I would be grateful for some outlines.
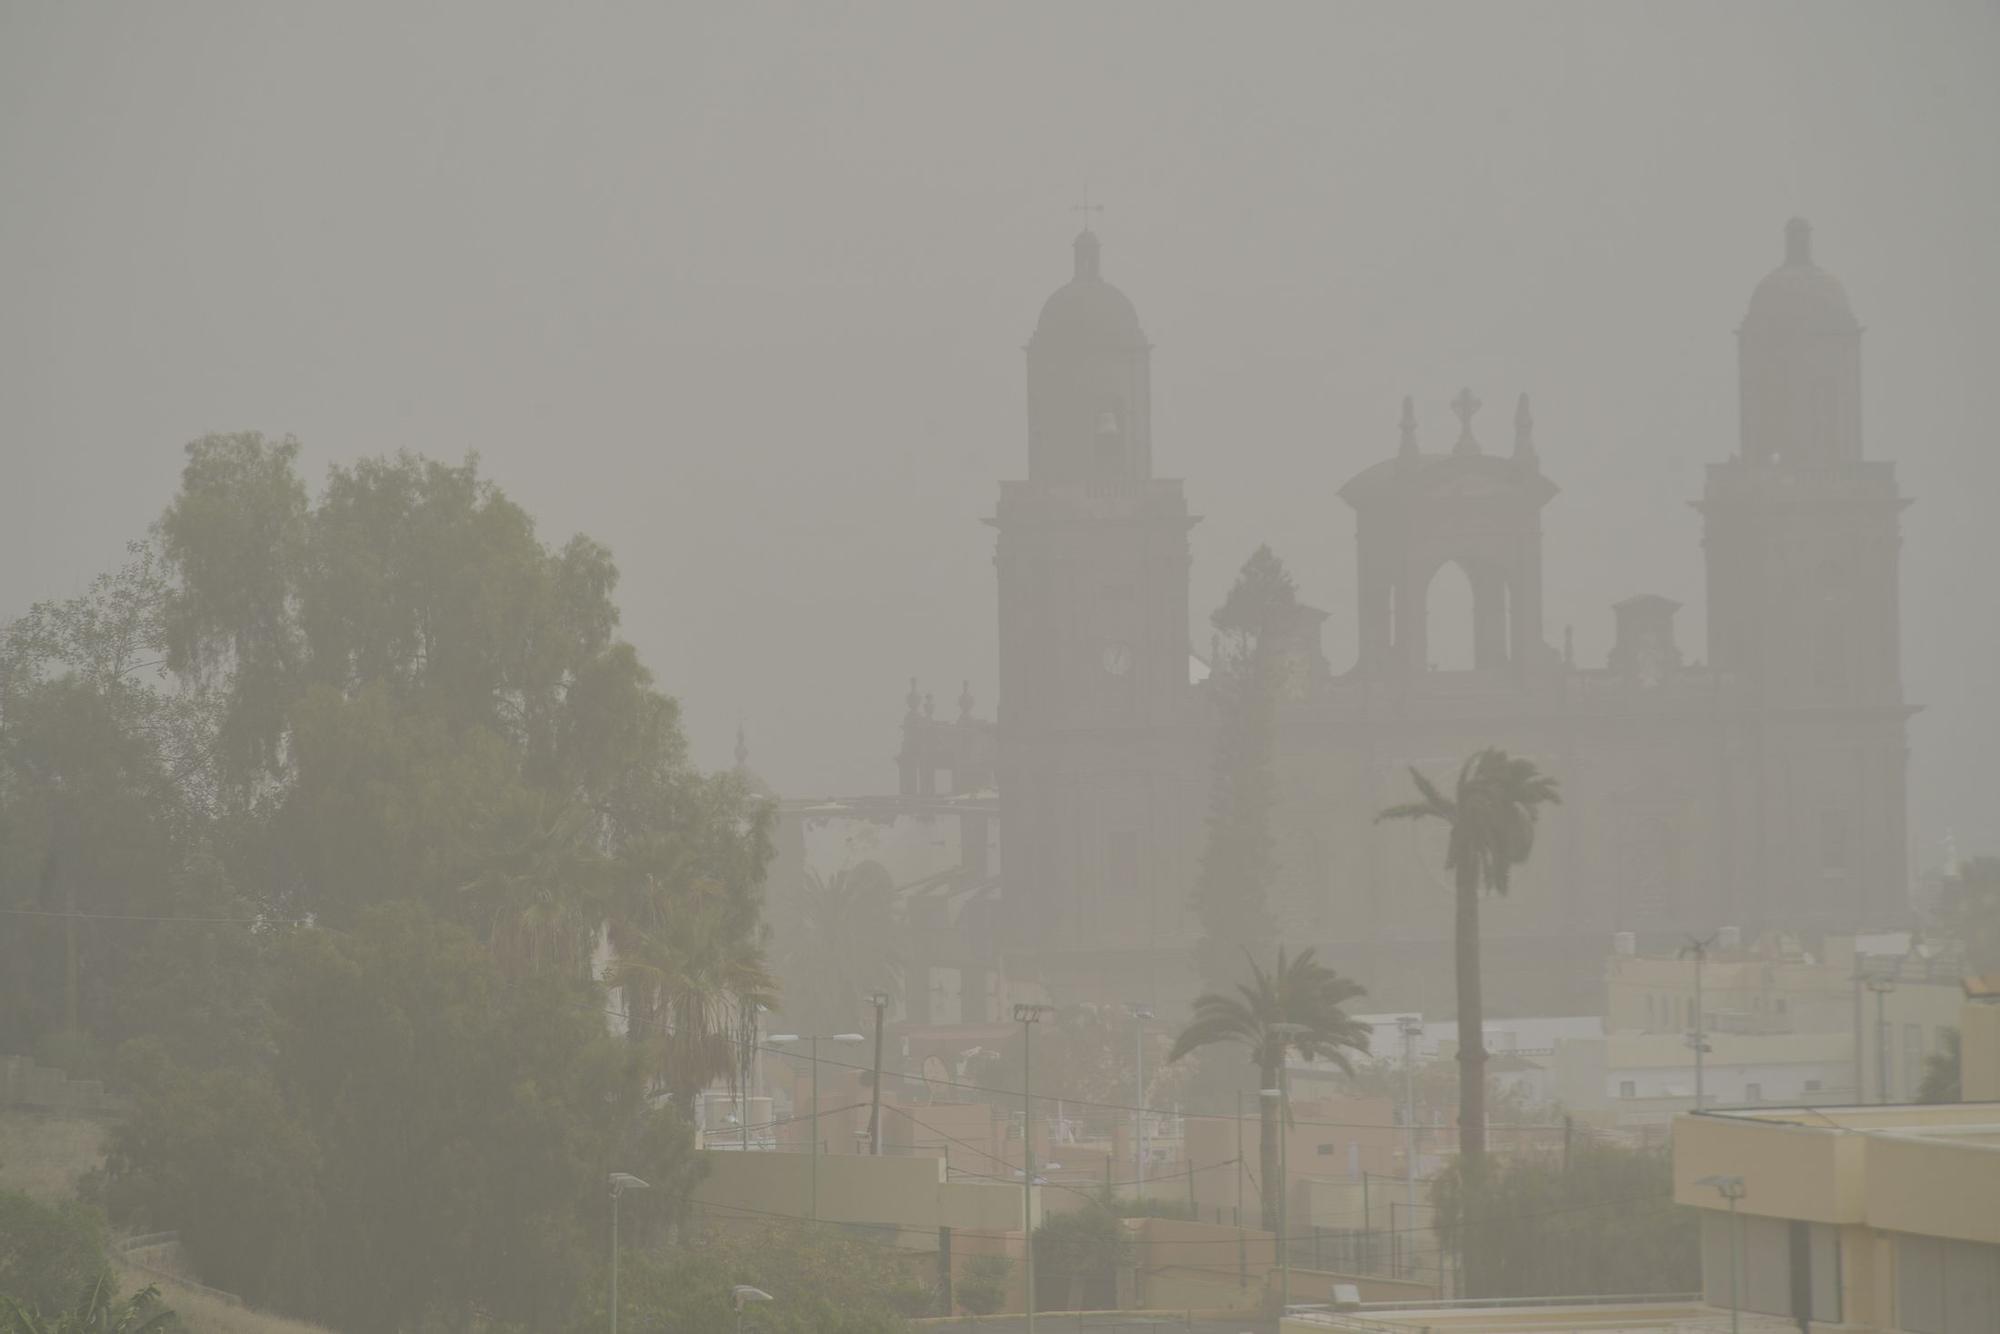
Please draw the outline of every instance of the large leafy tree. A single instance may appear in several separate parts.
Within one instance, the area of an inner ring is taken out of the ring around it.
[[[1278,871],[1271,823],[1278,799],[1274,759],[1276,715],[1284,680],[1284,653],[1299,622],[1295,587],[1281,560],[1261,545],[1245,563],[1226,599],[1210,618],[1217,636],[1207,689],[1217,711],[1206,843],[1193,898],[1203,932],[1195,950],[1198,970],[1207,986],[1226,986],[1242,949],[1264,954],[1278,937],[1268,898]]]
[[[1168,1055],[1170,1063],[1211,1044],[1233,1044],[1245,1048],[1258,1075],[1260,1088],[1279,1088],[1287,1052],[1296,1052],[1305,1060],[1328,1058],[1345,1070],[1352,1069],[1348,1053],[1367,1050],[1369,1030],[1346,1013],[1343,1005],[1365,993],[1362,987],[1316,961],[1312,947],[1289,957],[1280,945],[1274,968],[1267,969],[1246,953],[1250,981],[1237,984],[1235,996],[1212,991],[1197,998],[1191,1022],[1181,1031]],[[1261,1098],[1260,1164],[1265,1229],[1275,1231],[1284,1198],[1279,1176],[1278,1114],[1272,1098]]]
[[[1510,888],[1512,872],[1531,856],[1540,807],[1560,802],[1557,780],[1541,773],[1531,761],[1491,747],[1473,753],[1461,766],[1453,792],[1448,796],[1414,767],[1410,772],[1419,800],[1383,809],[1377,820],[1436,820],[1447,826],[1446,868],[1455,875],[1455,959],[1459,1076],[1459,1165],[1469,1190],[1476,1191],[1484,1169],[1486,1114],[1485,1061],[1480,956],[1480,897],[1483,891],[1504,896]],[[1486,1290],[1482,1257],[1469,1250],[1467,1276],[1477,1294]]]
[[[1487,1297],[1523,1297],[1678,1292],[1701,1286],[1697,1217],[1673,1202],[1671,1153],[1667,1148],[1628,1147],[1584,1135],[1568,1150],[1518,1154],[1493,1163],[1482,1188],[1468,1191],[1460,1160],[1433,1184],[1437,1231],[1441,1243],[1486,1256],[1491,1278]]]

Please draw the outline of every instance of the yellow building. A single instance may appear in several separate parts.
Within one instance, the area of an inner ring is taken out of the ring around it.
[[[1713,1308],[1735,1304],[1748,1313],[1793,1318],[1808,1312],[1815,1324],[1899,1334],[1991,1334],[2000,1329],[2000,1102],[1740,1110],[1683,1115],[1674,1124],[1675,1200],[1702,1210],[1704,1293]],[[2000,1006],[1965,1004],[1967,1089],[1980,1090],[2000,1066]],[[1725,1195],[1737,1195],[1734,1234]]]

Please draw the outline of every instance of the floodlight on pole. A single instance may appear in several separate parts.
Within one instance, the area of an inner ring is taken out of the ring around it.
[[[1700,1178],[1695,1184],[1716,1189],[1728,1202],[1730,1214],[1729,1223],[1729,1283],[1731,1314],[1730,1319],[1731,1334],[1739,1334],[1740,1307],[1738,1270],[1740,1266],[1739,1251],[1739,1221],[1736,1204],[1746,1195],[1746,1186],[1741,1175],[1716,1174]]]
[[[608,1178],[611,1201],[610,1331],[616,1334],[619,1314],[618,1289],[619,1242],[618,1237],[618,1209],[620,1196],[626,1189],[650,1189],[649,1183],[632,1174],[624,1172],[612,1172]]]

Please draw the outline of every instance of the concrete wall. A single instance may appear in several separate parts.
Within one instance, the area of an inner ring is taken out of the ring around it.
[[[2000,1003],[1968,1000],[1961,1004],[1958,1024],[1961,1036],[1961,1098],[1966,1101],[2000,1101]]]
[[[819,1155],[816,1217],[823,1221],[867,1225],[880,1229],[881,1240],[912,1250],[936,1251],[940,1226],[983,1232],[1017,1231],[1022,1223],[1022,1191],[1018,1184],[946,1181],[943,1159],[860,1155]],[[814,1215],[814,1163],[810,1153],[707,1151],[703,1155],[710,1171],[691,1196],[707,1218],[717,1222],[735,1218],[805,1218]],[[1033,1200],[1034,1223],[1040,1222],[1040,1190]]]

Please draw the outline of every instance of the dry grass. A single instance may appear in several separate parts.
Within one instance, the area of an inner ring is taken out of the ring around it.
[[[299,1322],[230,1304],[201,1291],[122,1263],[119,1267],[120,1290],[129,1293],[151,1284],[157,1286],[165,1302],[179,1314],[184,1328],[192,1334],[327,1334],[322,1327]]]
[[[20,1191],[44,1201],[59,1201],[72,1197],[77,1174],[102,1165],[107,1128],[103,1123],[88,1118],[9,1110],[0,1114],[0,1188]]]

